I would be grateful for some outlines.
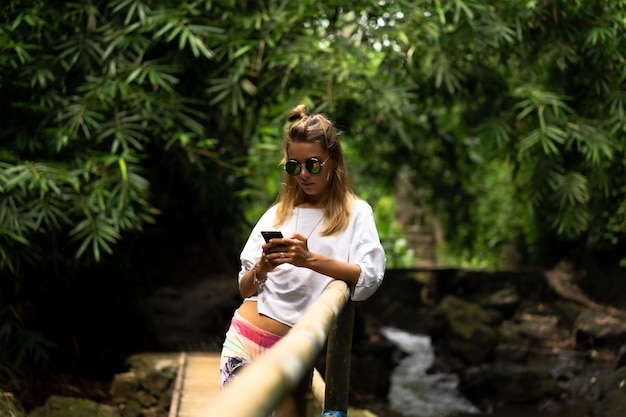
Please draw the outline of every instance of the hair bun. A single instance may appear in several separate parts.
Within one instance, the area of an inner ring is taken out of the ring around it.
[[[308,115],[308,112],[306,107],[304,104],[300,104],[292,109],[289,113],[287,117],[287,121],[293,123],[304,118]]]

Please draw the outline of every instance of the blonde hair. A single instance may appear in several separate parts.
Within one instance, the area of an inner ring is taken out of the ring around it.
[[[324,235],[333,235],[345,230],[348,226],[351,214],[351,205],[356,196],[349,183],[346,159],[339,138],[340,134],[330,120],[322,114],[309,115],[305,106],[301,104],[295,107],[288,113],[287,120],[291,124],[284,137],[284,155],[281,163],[286,163],[288,159],[288,147],[295,142],[319,143],[334,163],[334,170],[329,173],[322,171],[322,173],[331,176],[329,189],[324,206],[324,212],[325,226],[319,234]],[[285,223],[291,217],[294,207],[305,201],[305,195],[294,177],[285,172],[285,182],[278,196],[275,226],[277,227]]]

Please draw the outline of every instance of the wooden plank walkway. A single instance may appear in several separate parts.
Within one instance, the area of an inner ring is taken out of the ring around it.
[[[180,354],[179,365],[179,369],[172,398],[172,401],[169,412],[169,417],[196,417],[200,410],[204,409],[220,393],[219,378],[219,368],[220,354],[212,352],[184,352]]]
[[[198,417],[221,392],[219,381],[219,372],[220,352],[181,352],[179,358],[179,366],[168,417]],[[308,416],[318,416],[321,412],[325,394],[325,383],[318,370],[314,368],[311,390],[311,394],[315,405],[309,407]],[[360,411],[350,408],[351,413],[357,417],[362,415]],[[376,415],[369,413],[366,417],[376,417]]]
[[[221,392],[219,384],[219,369],[220,353],[212,352],[182,352],[179,357],[179,366],[168,417],[197,417]],[[316,368],[314,371],[311,392],[320,408],[324,402],[325,383]]]

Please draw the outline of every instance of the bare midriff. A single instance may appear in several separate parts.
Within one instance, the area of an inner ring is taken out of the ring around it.
[[[256,301],[244,301],[238,309],[239,314],[246,320],[258,328],[277,335],[284,336],[290,329],[290,327],[267,316],[258,313]]]

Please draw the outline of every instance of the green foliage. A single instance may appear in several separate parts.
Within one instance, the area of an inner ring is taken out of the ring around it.
[[[397,215],[395,208],[395,198],[391,196],[379,196],[377,199],[374,195],[370,195],[366,192],[362,192],[361,197],[368,199],[375,208],[374,215],[379,235],[385,249],[388,268],[403,268],[415,266],[416,260],[415,248],[411,248],[403,230],[402,225],[398,222]]]
[[[80,258],[88,254],[99,262],[103,252],[110,254],[124,231],[141,231],[144,222],[151,222],[156,211],[148,203],[149,185],[140,164],[145,148],[153,140],[162,141],[177,130],[198,138],[203,130],[197,119],[200,114],[185,104],[189,99],[173,93],[180,67],[166,63],[171,59],[167,56],[150,60],[141,60],[157,44],[151,38],[159,39],[158,22],[152,29],[141,27],[141,21],[129,26],[130,10],[126,18],[124,31],[114,34],[109,28],[123,23],[114,16],[110,20],[99,10],[82,4],[67,4],[58,15],[43,6],[42,2],[31,9],[6,11],[13,21],[3,25],[2,32],[12,39],[18,39],[31,46],[28,55],[15,50],[21,60],[7,59],[7,82],[1,87],[15,98],[6,108],[7,116],[12,118],[12,129],[1,132],[9,144],[6,148],[13,157],[6,161],[1,187],[3,191],[1,204],[11,221],[4,224],[20,244],[28,243],[32,234],[55,236],[57,244],[76,242],[75,255]],[[6,266],[16,265],[21,258],[8,255],[5,259]],[[111,3],[115,11],[123,10],[123,3]],[[78,28],[84,36],[71,36]],[[145,15],[140,7],[137,17]]]
[[[47,350],[53,347],[51,343],[45,339],[37,332],[30,328],[22,319],[24,312],[17,309],[11,306],[7,306],[6,308],[0,309],[0,338],[1,341],[20,341],[20,343],[0,343],[0,357],[12,359],[12,362],[3,361],[0,370],[16,383],[19,379],[18,372],[26,366],[39,365],[47,361],[48,357]],[[34,359],[35,363],[31,363]]]
[[[29,304],[27,294],[56,280],[70,286],[72,279],[96,263],[131,263],[133,243],[153,224],[174,229],[188,227],[210,237],[228,258],[235,256],[251,225],[278,194],[282,182],[281,152],[285,114],[292,106],[305,102],[313,112],[324,111],[340,126],[357,191],[373,205],[392,267],[410,265],[414,255],[394,214],[395,180],[404,175],[419,192],[414,203],[431,211],[444,230],[444,258],[458,264],[493,267],[501,262],[503,249],[511,243],[524,246],[538,264],[549,260],[557,243],[577,251],[616,250],[626,244],[626,128],[624,123],[626,59],[626,1],[514,0],[496,3],[488,0],[303,2],[222,0],[189,2],[128,0],[62,2],[12,0],[0,10],[0,130],[0,270],[1,312],[17,311],[12,320],[21,324],[22,306]],[[0,351],[0,363],[11,363],[19,351]]]
[[[577,242],[579,250],[605,248],[624,241],[624,230],[608,226],[626,197],[621,190],[623,185],[624,159],[624,37],[625,2],[574,2],[515,1],[493,6],[487,1],[403,5],[402,15],[389,30],[394,33],[392,47],[387,50],[385,74],[409,87],[409,97],[400,125],[391,114],[378,125],[366,122],[362,136],[389,138],[383,143],[372,145],[364,139],[362,149],[373,149],[372,161],[380,161],[378,175],[389,183],[395,172],[407,168],[413,183],[423,187],[429,204],[444,224],[447,255],[479,265],[497,264],[496,247],[482,244],[490,234],[527,244],[536,261],[548,260],[544,249],[555,240]],[[490,170],[499,166],[511,173],[504,193],[481,186],[489,182]],[[510,213],[508,202],[498,209],[492,202],[494,194],[523,207]],[[523,220],[525,225],[502,223],[499,218],[507,214]],[[359,109],[368,115],[367,106],[378,104],[369,102]],[[605,238],[609,228],[614,239],[609,243]]]
[[[233,146],[221,146],[210,137],[208,103],[199,86],[208,86],[207,80],[196,74],[188,81],[194,70],[205,69],[215,53],[206,45],[219,44],[223,31],[201,16],[200,4],[184,5],[167,2],[155,4],[124,0],[92,4],[88,2],[50,4],[46,2],[13,1],[0,12],[0,92],[9,99],[0,104],[0,143],[0,270],[2,274],[0,314],[6,315],[0,345],[12,347],[0,350],[4,371],[14,373],[33,356],[45,359],[46,342],[22,318],[29,315],[27,294],[58,281],[58,285],[69,285],[73,276],[96,262],[124,262],[127,255],[118,249],[138,236],[166,210],[173,212],[188,204],[182,197],[197,201],[197,216],[214,197],[206,197],[225,185],[224,173],[236,178],[239,172],[228,155]],[[225,206],[215,205],[214,215],[236,219],[237,213],[228,206],[232,193],[230,189],[217,196]],[[178,181],[168,181],[173,174],[187,179],[192,194],[183,195]],[[198,173],[204,172],[204,179],[197,181]],[[23,326],[24,332],[8,331]]]

